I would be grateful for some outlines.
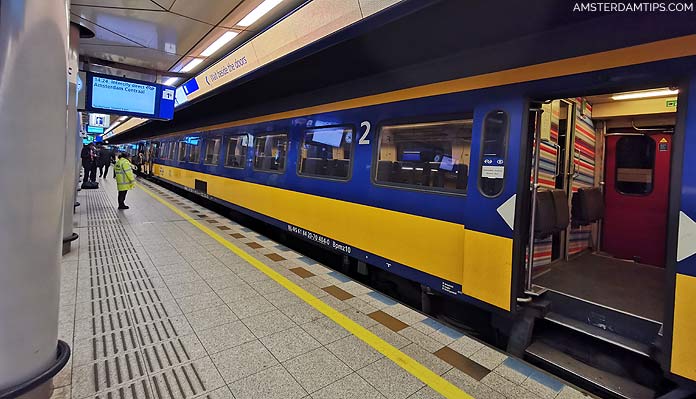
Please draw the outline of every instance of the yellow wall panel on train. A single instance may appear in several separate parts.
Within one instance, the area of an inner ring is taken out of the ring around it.
[[[464,252],[467,254],[464,260],[462,292],[465,294],[496,306],[503,309],[510,310],[512,278],[512,251],[513,239],[493,235],[466,229]]]
[[[196,179],[207,181],[207,193],[212,196],[276,219],[337,240],[382,257],[462,285],[462,293],[510,311],[512,268],[512,239],[468,230],[462,225],[439,220],[338,200],[228,178],[210,175],[169,166],[155,165],[155,174],[192,189]]]
[[[693,337],[696,331],[696,277],[689,276],[681,274],[676,274],[676,281],[673,333],[671,365],[671,372],[678,375],[688,378],[692,380],[696,380],[696,342]]]

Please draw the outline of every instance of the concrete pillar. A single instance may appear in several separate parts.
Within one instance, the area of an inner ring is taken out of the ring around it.
[[[76,154],[78,146],[77,138],[79,134],[79,124],[78,120],[79,116],[77,109],[77,86],[80,30],[76,24],[70,24],[68,63],[68,87],[67,120],[64,177],[63,188],[64,192],[63,215],[62,254],[64,255],[71,251],[71,243],[79,237],[73,230],[73,217],[77,183],[75,173],[77,162]]]
[[[68,39],[68,0],[1,0],[0,5],[0,375],[0,394],[40,375],[56,363],[60,282],[60,258],[62,225],[64,156],[66,145],[66,82]],[[50,391],[50,384],[45,384],[33,391]]]

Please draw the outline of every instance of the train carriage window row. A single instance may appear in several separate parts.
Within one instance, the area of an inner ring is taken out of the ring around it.
[[[467,193],[471,154],[473,118],[457,119],[382,125],[376,138],[377,146],[373,180],[378,184],[446,193],[463,194]],[[227,168],[245,169],[247,157],[252,156],[250,162],[256,171],[284,173],[286,169],[289,141],[287,132],[271,132],[254,135],[242,134],[227,136],[212,136],[201,142],[199,137],[188,137],[183,140],[162,143],[160,160],[200,163],[201,146],[204,153],[203,163],[207,165],[222,165]],[[304,130],[298,151],[297,176],[315,177],[346,181],[350,179],[356,143],[355,130],[350,126],[329,126]],[[508,138],[508,115],[503,111],[494,111],[486,115],[482,131],[481,162],[496,162],[492,169],[503,170]],[[486,173],[479,176],[479,189],[485,196],[494,197],[502,191],[504,173]],[[491,169],[489,164],[482,164],[480,169]],[[248,153],[249,147],[253,147],[253,154]]]
[[[348,127],[325,127],[305,131],[302,145],[300,149],[300,157],[298,167],[298,174],[302,176],[307,176],[331,178],[343,180],[349,180],[350,172],[352,166],[353,138],[353,129]]]
[[[471,150],[473,118],[456,120],[421,123],[390,125],[385,125],[380,129],[375,181],[379,183],[427,190],[466,193]]]

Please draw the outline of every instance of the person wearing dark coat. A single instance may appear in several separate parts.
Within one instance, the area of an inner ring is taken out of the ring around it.
[[[99,170],[99,177],[106,178],[110,165],[115,162],[114,156],[113,152],[109,149],[105,147],[100,145],[98,152],[97,163]]]
[[[82,147],[81,154],[82,165],[84,169],[84,175],[83,184],[89,181],[94,182],[96,181],[96,173],[97,165],[96,161],[97,155],[94,146],[95,145],[91,143]]]

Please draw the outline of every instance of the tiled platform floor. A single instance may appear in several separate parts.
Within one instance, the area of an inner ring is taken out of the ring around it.
[[[285,399],[302,398],[440,398],[435,391],[303,301],[206,234],[138,188],[128,193],[129,211],[117,211],[114,179],[105,179],[98,190],[81,190],[76,225],[80,237],[72,252],[64,257],[61,294],[60,337],[73,347],[72,361],[55,380],[54,398],[237,398]],[[140,181],[164,199],[193,217],[287,278],[476,398],[554,399],[585,398],[583,394],[562,381],[456,331],[256,233],[149,182]]]

